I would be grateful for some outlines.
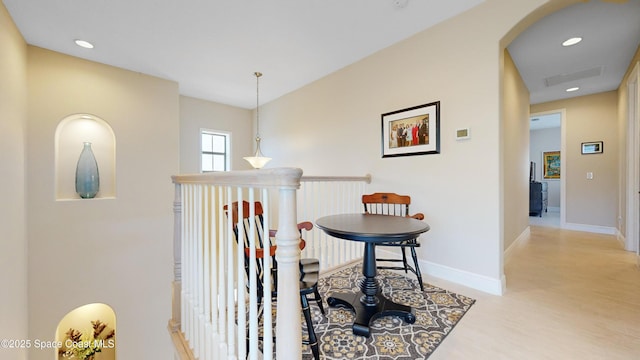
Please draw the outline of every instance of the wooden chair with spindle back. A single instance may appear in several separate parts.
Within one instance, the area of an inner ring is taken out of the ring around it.
[[[423,213],[410,214],[409,206],[411,202],[410,196],[393,193],[375,193],[362,196],[362,201],[365,213],[370,214],[377,214],[408,217],[420,220],[424,219]],[[420,246],[417,238],[406,241],[390,243],[376,244],[376,247],[384,246],[391,247],[401,247],[402,259],[376,258],[376,262],[401,262],[403,266],[377,266],[378,269],[404,270],[406,274],[409,270],[415,274],[420,286],[421,290],[424,291],[423,283],[415,248]],[[407,263],[406,248],[410,249],[411,256],[413,260],[413,266]]]
[[[321,296],[318,290],[317,283],[319,275],[319,259],[300,259],[300,299],[303,313],[307,327],[309,340],[303,342],[311,347],[315,359],[319,360],[319,347],[311,315],[308,295],[314,295],[311,299],[316,301],[322,314],[325,314]],[[272,267],[271,272],[272,285],[271,298],[277,300],[277,264],[275,255],[277,247],[273,243],[277,230],[270,230],[266,238],[260,230],[255,230],[256,252],[256,267],[258,290],[257,288],[258,305],[264,296],[264,272],[262,259],[266,256],[271,256]],[[250,275],[250,237],[251,222],[255,221],[255,229],[263,229],[264,221],[262,204],[258,201],[254,202],[254,209],[255,219],[250,220],[250,202],[243,201],[242,221],[238,217],[238,202],[232,202],[233,230],[237,244],[241,243],[238,238],[238,225],[242,225],[244,229],[244,267],[248,278]],[[306,243],[302,236],[302,231],[309,231],[314,227],[311,222],[306,221],[298,224],[298,229],[301,235],[300,242],[300,250],[305,249]],[[223,209],[228,217],[228,208],[226,204]]]

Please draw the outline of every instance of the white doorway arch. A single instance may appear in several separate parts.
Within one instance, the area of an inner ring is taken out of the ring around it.
[[[627,81],[627,98],[628,102],[627,123],[627,151],[626,155],[627,163],[626,205],[625,228],[625,249],[629,251],[635,251],[638,256],[638,260],[640,265],[640,162],[640,93],[639,89],[640,81],[640,61],[635,65]]]

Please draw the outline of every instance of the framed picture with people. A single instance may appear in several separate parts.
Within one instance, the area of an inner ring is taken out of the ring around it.
[[[430,103],[386,113],[381,115],[382,125],[382,157],[389,157],[434,154],[440,154],[440,132],[439,128],[440,120],[440,101]]]

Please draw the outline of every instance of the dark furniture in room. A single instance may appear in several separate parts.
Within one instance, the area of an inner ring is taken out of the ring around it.
[[[542,217],[543,211],[547,211],[547,183],[538,182],[530,182],[529,214],[531,216],[537,216]]]
[[[419,220],[408,217],[380,215],[374,214],[342,214],[318,218],[315,225],[329,235],[337,238],[364,243],[363,266],[362,270],[364,278],[359,281],[360,293],[333,293],[326,301],[332,307],[345,307],[351,309],[356,313],[352,329],[355,335],[370,337],[370,322],[381,316],[396,316],[403,317],[406,322],[411,324],[416,321],[416,315],[410,306],[396,303],[389,299],[380,291],[376,275],[376,264],[375,247],[382,244],[395,242],[399,243],[413,239],[430,229],[429,225]]]

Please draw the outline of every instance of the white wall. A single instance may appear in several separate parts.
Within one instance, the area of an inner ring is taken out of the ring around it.
[[[173,185],[170,177],[179,171],[179,97],[176,83],[83,60],[35,47],[29,47],[28,55],[29,83],[28,181],[29,245],[29,338],[34,339],[53,339],[58,322],[71,310],[84,304],[100,302],[109,305],[115,312],[117,319],[117,355],[119,359],[170,359],[172,347],[166,325],[171,316],[171,281],[173,277]],[[112,199],[74,200],[56,201],[54,181],[54,140],[56,127],[61,120],[72,113],[88,113],[97,115],[110,125],[116,137],[116,197]],[[29,357],[33,360],[49,360],[53,357],[51,352],[32,349]]]
[[[206,129],[223,131],[231,133],[231,170],[244,170],[252,168],[242,157],[251,155],[255,152],[252,122],[253,111],[189,97],[180,96],[180,172],[184,174],[189,173],[198,173],[200,169],[200,129]]]
[[[501,38],[527,14],[545,2],[533,0],[515,2],[506,0],[488,0],[479,6],[270,103],[263,107],[263,151],[274,158],[269,166],[298,166],[311,175],[373,175],[372,191],[393,191],[412,195],[413,209],[424,213],[432,229],[421,238],[423,245],[419,251],[427,272],[497,293],[501,292],[503,276],[502,266],[501,167],[500,148],[500,59],[502,55]],[[381,158],[380,114],[426,103],[441,101],[441,154],[392,158]],[[472,138],[466,141],[455,141],[455,129],[470,126]]]
[[[628,166],[626,157],[627,147],[627,132],[629,111],[628,90],[627,85],[629,77],[635,66],[640,60],[640,46],[639,46],[618,89],[618,134],[619,144],[618,149],[620,161],[619,172],[619,194],[618,215],[619,219],[618,226],[618,230],[626,236],[627,224],[626,218],[627,198],[627,189],[628,183],[627,178]]]
[[[561,202],[560,199],[561,194],[560,179],[543,179],[543,152],[552,151],[560,151],[561,147],[561,132],[559,127],[557,128],[552,128],[533,130],[530,133],[530,161],[535,162],[536,166],[536,181],[543,182],[547,182],[548,186],[548,207],[552,208],[555,210],[559,211]]]
[[[0,238],[0,283],[2,287],[0,298],[0,339],[28,339],[27,282],[27,249],[25,189],[27,112],[26,64],[27,48],[25,43],[5,9],[4,4],[0,3],[0,58],[0,174],[1,178],[0,183]],[[26,358],[27,352],[22,349],[8,349],[0,348],[0,358],[21,360]]]

